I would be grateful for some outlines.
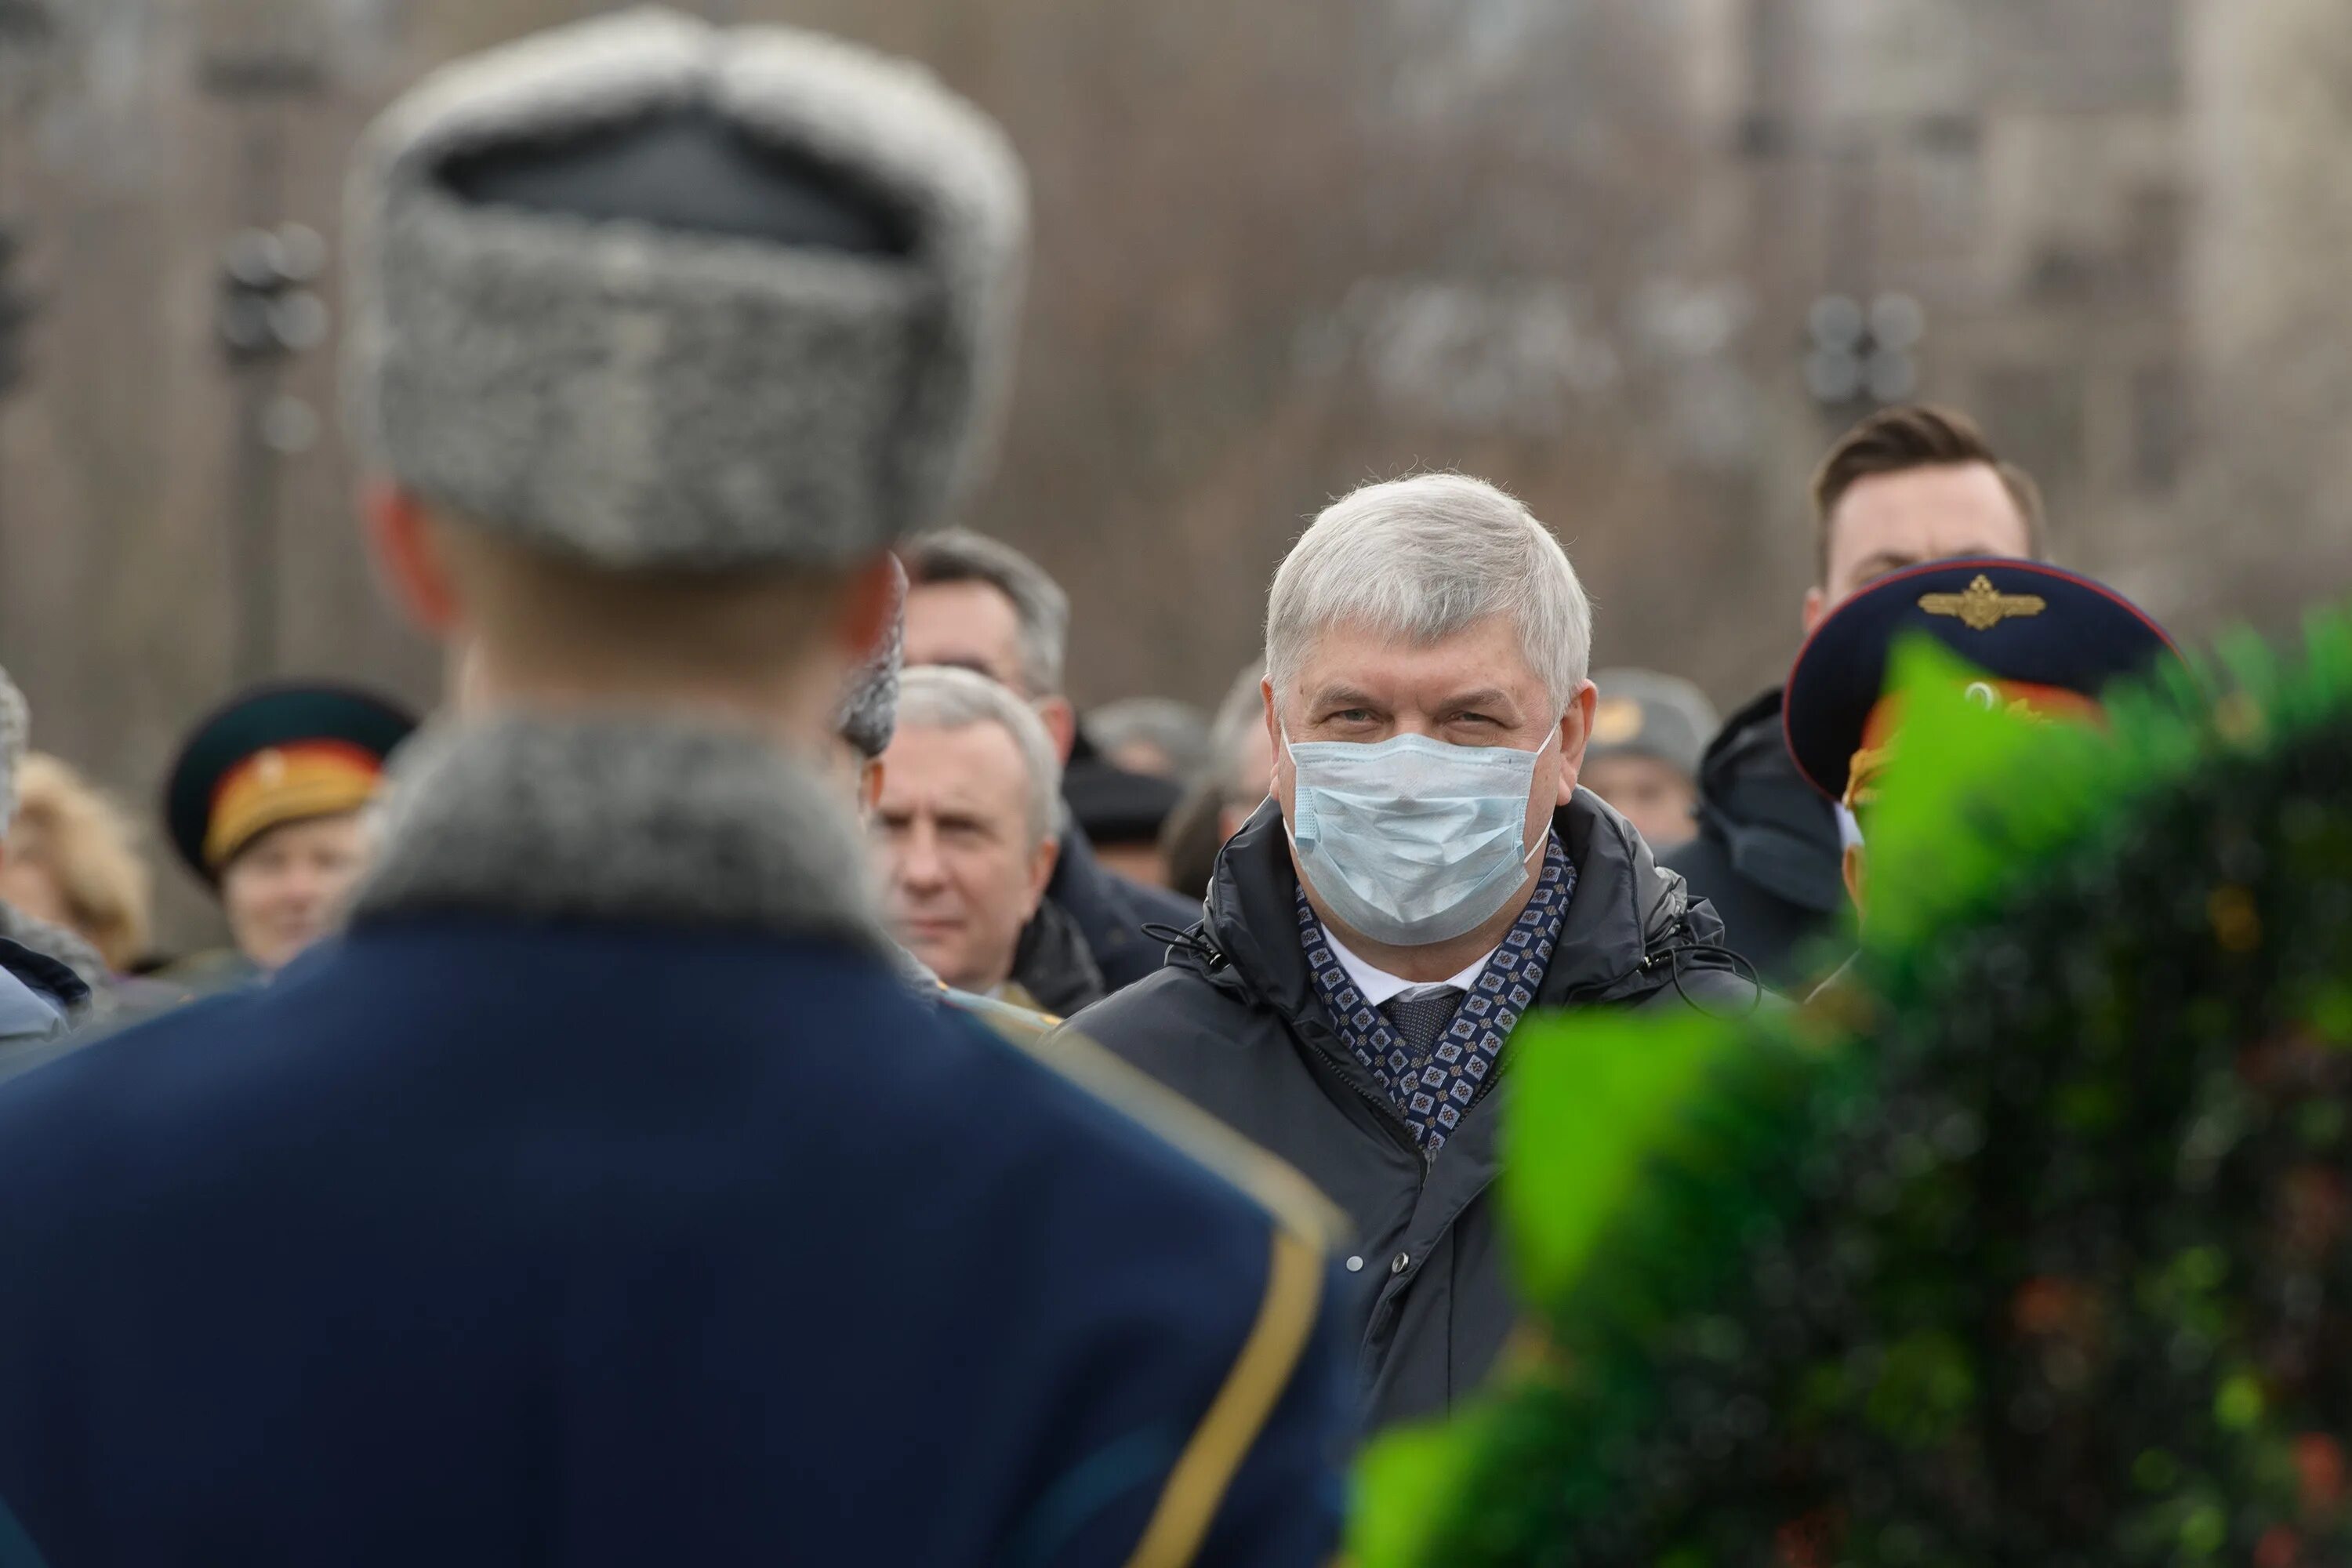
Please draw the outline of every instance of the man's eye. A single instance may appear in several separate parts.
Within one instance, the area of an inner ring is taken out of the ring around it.
[[[1370,710],[1355,708],[1337,711],[1329,716],[1330,721],[1345,723],[1369,722],[1371,717]]]

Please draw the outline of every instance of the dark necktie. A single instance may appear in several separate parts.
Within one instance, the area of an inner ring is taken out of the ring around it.
[[[1381,1005],[1380,1009],[1415,1062],[1425,1060],[1454,1016],[1465,994],[1458,987],[1445,986],[1402,994]]]

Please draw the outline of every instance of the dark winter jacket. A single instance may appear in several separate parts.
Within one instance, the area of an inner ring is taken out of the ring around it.
[[[1499,1095],[1479,1100],[1428,1164],[1390,1100],[1334,1030],[1310,978],[1295,911],[1296,877],[1278,806],[1268,802],[1223,850],[1203,921],[1162,972],[1080,1016],[1070,1026],[1164,1083],[1303,1174],[1349,1215],[1354,1234],[1343,1255],[1374,1423],[1436,1415],[1477,1387],[1516,1321],[1497,1215],[1487,1193],[1496,1174]],[[1639,834],[1596,797],[1580,790],[1554,820],[1579,876],[1538,1005],[1751,1007],[1760,994],[1714,944],[1720,929],[1709,910],[1686,900],[1680,879],[1658,870]]]
[[[1102,999],[1109,990],[1073,917],[1046,899],[1020,934],[1009,985],[1019,994],[1009,997],[1015,1005],[1058,1016],[1068,1016]]]
[[[1145,925],[1189,926],[1200,919],[1199,904],[1166,889],[1144,886],[1112,873],[1098,862],[1085,837],[1066,813],[1058,862],[1045,896],[1074,921],[1108,989],[1116,991],[1134,984],[1160,968],[1166,952],[1165,942],[1145,935]]]
[[[1726,944],[1753,963],[1768,984],[1786,990],[1821,975],[1836,959],[1822,960],[1817,946],[1836,933],[1846,903],[1838,825],[1832,806],[1799,773],[1787,750],[1781,720],[1781,692],[1766,692],[1729,719],[1701,761],[1696,837],[1660,857],[1664,865],[1685,879],[1692,897],[1710,902],[1724,925]]]

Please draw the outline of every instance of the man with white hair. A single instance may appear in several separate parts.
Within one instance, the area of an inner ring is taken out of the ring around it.
[[[876,824],[892,924],[898,940],[950,988],[1059,1015],[1101,999],[1106,990],[1075,923],[1044,897],[1057,859],[1061,768],[1045,723],[1034,710],[997,682],[967,669],[932,666],[906,672],[898,697],[896,733],[884,758]]]
[[[1591,609],[1566,553],[1520,502],[1480,480],[1441,473],[1365,488],[1332,505],[1308,529],[1276,574],[1268,606],[1263,718],[1274,749],[1272,795],[1223,851],[1201,923],[1160,973],[1087,1012],[1073,1026],[1296,1167],[1349,1215],[1355,1235],[1342,1255],[1376,1423],[1437,1415],[1479,1384],[1516,1319],[1489,1186],[1496,1170],[1496,1083],[1516,1023],[1530,1009],[1568,1005],[1750,1006],[1759,994],[1716,943],[1721,928],[1622,817],[1577,784],[1597,701],[1588,673]]]

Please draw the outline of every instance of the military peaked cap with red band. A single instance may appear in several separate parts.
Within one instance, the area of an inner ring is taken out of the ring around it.
[[[2115,681],[2148,671],[2179,650],[2160,626],[2121,595],[2091,579],[2043,564],[2011,559],[1967,558],[1935,563],[1891,574],[1844,601],[1817,626],[1798,656],[1786,686],[1783,709],[1788,748],[1805,778],[1832,801],[1845,801],[1857,757],[1881,755],[1890,737],[1895,716],[1882,706],[1891,649],[1906,634],[1931,637],[1984,677],[1990,700],[2055,717],[2080,716]]]
[[[388,756],[416,727],[416,718],[394,703],[355,689],[317,684],[283,684],[246,691],[198,723],[170,773],[163,811],[171,841],[190,868],[208,881],[216,881],[228,862],[263,833],[287,823],[358,809],[377,792]]]

